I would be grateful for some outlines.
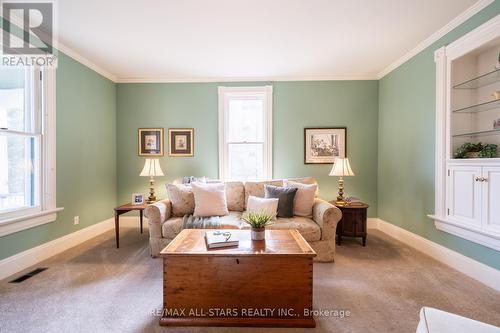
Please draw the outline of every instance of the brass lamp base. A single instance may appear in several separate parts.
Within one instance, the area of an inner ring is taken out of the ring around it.
[[[344,183],[343,178],[344,177],[340,176],[338,182],[339,187],[338,190],[338,195],[335,203],[339,205],[345,205],[346,203],[344,196]]]
[[[154,179],[151,175],[150,179],[149,188],[149,196],[146,202],[148,204],[149,204],[153,203],[157,201],[157,199],[155,195],[154,186]]]

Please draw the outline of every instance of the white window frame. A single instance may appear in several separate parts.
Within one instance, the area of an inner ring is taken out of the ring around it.
[[[0,237],[30,228],[55,221],[57,217],[57,212],[64,208],[56,208],[56,75],[55,68],[36,68],[32,70],[32,81],[31,88],[34,92],[32,95],[34,100],[41,99],[40,105],[42,114],[41,121],[35,122],[35,126],[41,126],[38,131],[39,145],[39,164],[38,187],[38,205],[35,207],[16,209],[11,211],[0,213]],[[38,91],[42,91],[42,96],[36,96]],[[0,131],[9,132],[8,130],[0,130]],[[36,87],[42,87],[42,89],[36,89]]]
[[[218,96],[219,110],[218,114],[219,128],[219,178],[222,180],[228,180],[229,170],[228,148],[229,144],[227,136],[228,132],[227,119],[229,108],[229,100],[233,98],[264,98],[264,104],[264,152],[263,156],[264,160],[264,179],[271,179],[273,171],[272,132],[272,98],[273,86],[242,87],[230,87],[220,86],[218,89]]]

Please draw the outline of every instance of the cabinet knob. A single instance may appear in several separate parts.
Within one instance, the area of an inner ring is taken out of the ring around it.
[[[481,181],[486,182],[488,181],[488,178],[483,177],[482,176]]]
[[[482,181],[480,177],[475,177],[475,181]]]

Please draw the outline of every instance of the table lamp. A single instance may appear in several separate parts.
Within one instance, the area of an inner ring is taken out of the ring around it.
[[[154,177],[157,176],[164,176],[163,171],[162,171],[160,166],[159,159],[146,159],[145,162],[143,169],[140,174],[140,176],[148,176],[150,177],[149,186],[149,196],[146,202],[149,204],[155,202],[156,198],[154,190]]]
[[[336,203],[342,205],[346,203],[344,199],[344,193],[343,176],[354,176],[354,173],[351,168],[348,158],[337,158],[334,163],[332,168],[328,176],[339,176],[338,185],[339,183],[339,188]]]

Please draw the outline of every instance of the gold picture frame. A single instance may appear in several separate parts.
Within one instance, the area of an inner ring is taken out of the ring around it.
[[[164,156],[164,128],[138,128],[138,156]]]
[[[170,128],[168,130],[169,156],[178,157],[189,157],[194,156],[194,128]]]

